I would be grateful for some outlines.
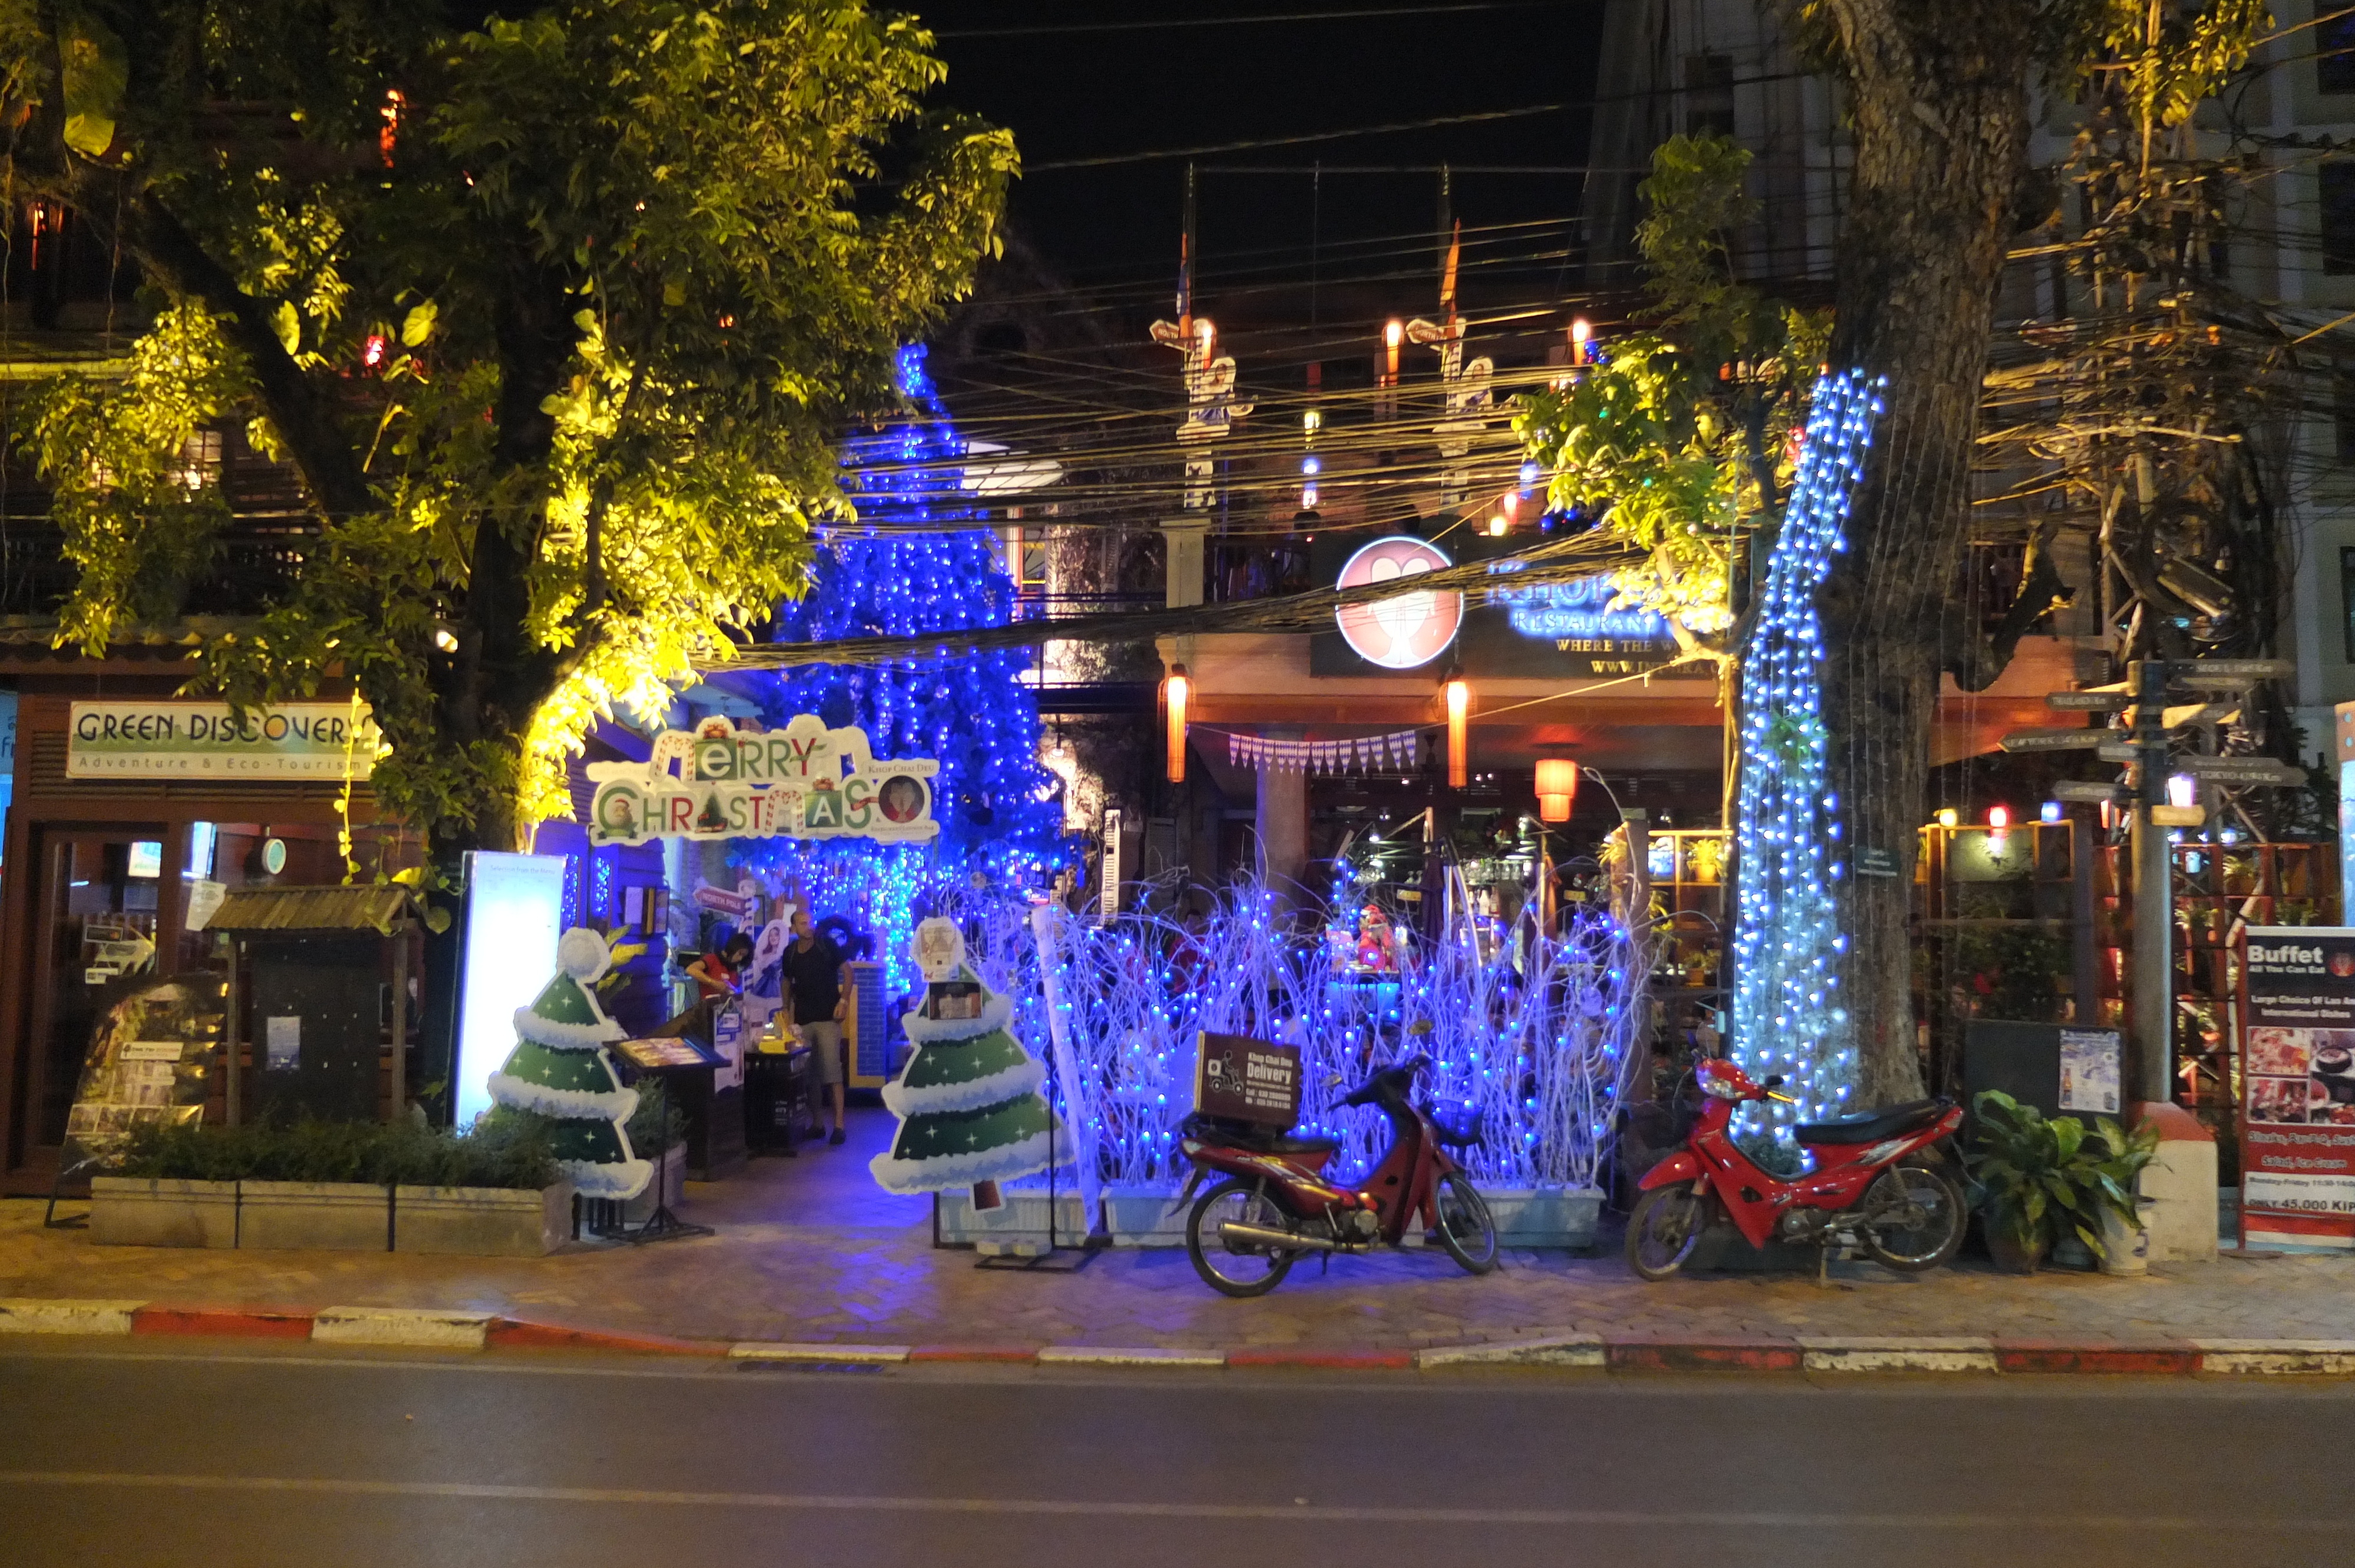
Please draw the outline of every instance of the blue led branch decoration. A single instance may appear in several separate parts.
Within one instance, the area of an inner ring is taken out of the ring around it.
[[[1881,402],[1881,385],[1852,371],[1819,377],[1782,528],[1769,558],[1758,617],[1742,664],[1742,768],[1737,817],[1737,919],[1733,948],[1732,1044],[1736,1058],[1755,1075],[1781,1073],[1796,1105],[1771,1107],[1777,1137],[1787,1139],[1789,1123],[1838,1113],[1852,1091],[1856,1056],[1852,1023],[1840,1001],[1838,971],[1848,943],[1839,927],[1840,891],[1846,874],[1839,801],[1829,779],[1820,671],[1825,652],[1815,597],[1846,544],[1843,530]]]

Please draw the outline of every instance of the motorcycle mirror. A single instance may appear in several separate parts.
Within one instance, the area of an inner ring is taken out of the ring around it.
[[[1786,1081],[1782,1075],[1772,1075],[1764,1080],[1761,1086],[1765,1089],[1772,1090],[1780,1087]]]

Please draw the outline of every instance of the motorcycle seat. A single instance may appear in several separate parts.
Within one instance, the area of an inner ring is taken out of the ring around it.
[[[1280,1154],[1330,1154],[1337,1151],[1340,1146],[1338,1139],[1297,1136],[1286,1133],[1270,1136],[1263,1146],[1267,1152]]]
[[[1198,1112],[1189,1115],[1181,1126],[1183,1133],[1200,1141],[1262,1153],[1284,1155],[1332,1154],[1341,1147],[1338,1139],[1299,1136],[1289,1132],[1277,1132],[1240,1122],[1208,1117]]]
[[[1796,1124],[1792,1132],[1802,1145],[1846,1146],[1876,1142],[1919,1129],[1937,1121],[1954,1103],[1945,1098],[1932,1098],[1819,1122]]]

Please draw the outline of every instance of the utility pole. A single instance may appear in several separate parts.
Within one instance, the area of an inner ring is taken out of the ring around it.
[[[2173,966],[2172,853],[2168,831],[2158,819],[2157,808],[2168,806],[2169,748],[2165,710],[2168,668],[2164,662],[2138,661],[2129,664],[2127,686],[2133,700],[2132,745],[2139,777],[2131,829],[2134,872],[2134,921],[2132,1014],[2138,1048],[2133,1097],[2162,1104],[2172,1099]]]
[[[1237,372],[1234,359],[1216,354],[1216,325],[1207,317],[1194,314],[1193,275],[1198,251],[1196,219],[1197,171],[1190,163],[1186,170],[1176,323],[1157,319],[1149,328],[1153,340],[1179,351],[1188,409],[1177,430],[1184,473],[1180,514],[1161,524],[1167,546],[1166,603],[1172,609],[1201,604],[1206,514],[1217,501],[1216,461],[1212,444],[1230,432],[1231,421],[1249,414],[1253,406],[1233,398]]]

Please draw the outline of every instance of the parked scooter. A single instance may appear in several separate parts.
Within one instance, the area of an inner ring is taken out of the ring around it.
[[[1821,1247],[1855,1245],[1885,1266],[1908,1273],[1925,1270],[1949,1261],[1963,1240],[1966,1221],[1965,1193],[1927,1151],[1962,1126],[1963,1111],[1949,1098],[1926,1099],[1882,1110],[1795,1126],[1794,1136],[1813,1157],[1814,1170],[1787,1181],[1764,1171],[1736,1147],[1728,1130],[1738,1104],[1789,1097],[1774,1093],[1785,1081],[1777,1075],[1756,1084],[1732,1062],[1704,1058],[1696,1069],[1704,1106],[1685,1144],[1646,1172],[1627,1229],[1626,1257],[1632,1269],[1646,1280],[1665,1280],[1689,1261],[1715,1209],[1721,1206],[1750,1245],[1762,1247],[1771,1239]]]
[[[1331,1184],[1320,1173],[1339,1146],[1336,1139],[1269,1133],[1195,1113],[1183,1125],[1180,1149],[1195,1167],[1178,1201],[1182,1204],[1212,1171],[1225,1174],[1192,1205],[1186,1228],[1188,1255],[1204,1282],[1230,1297],[1255,1297],[1273,1289],[1303,1255],[1369,1252],[1378,1245],[1400,1245],[1411,1222],[1432,1229],[1451,1257],[1468,1273],[1485,1274],[1497,1264],[1497,1240],[1491,1213],[1448,1150],[1476,1141],[1477,1126],[1459,1131],[1444,1128],[1411,1101],[1414,1075],[1431,1064],[1422,1055],[1374,1075],[1341,1104],[1379,1107],[1391,1124],[1391,1145],[1362,1186],[1351,1190]]]

